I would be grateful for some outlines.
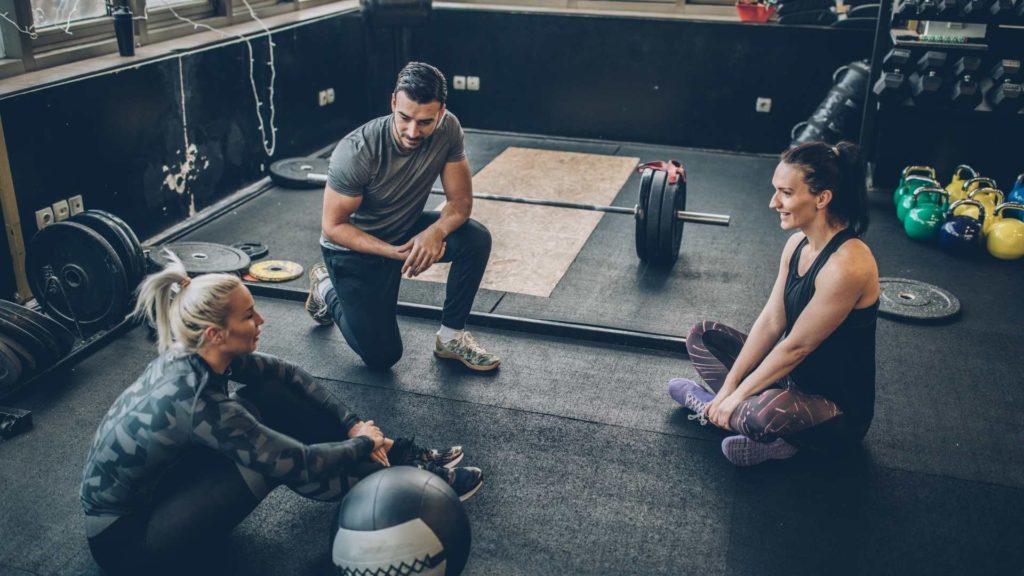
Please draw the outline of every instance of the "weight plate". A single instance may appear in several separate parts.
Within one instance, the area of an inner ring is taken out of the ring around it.
[[[248,255],[236,248],[226,245],[203,242],[179,242],[165,245],[153,250],[149,254],[150,260],[160,268],[165,267],[169,261],[164,251],[165,247],[174,253],[183,263],[187,273],[191,275],[220,272],[227,273],[240,273],[249,268],[251,261]]]
[[[129,290],[133,290],[145,273],[145,269],[138,269],[138,263],[130,240],[125,233],[114,221],[97,211],[88,210],[75,215],[71,220],[87,226],[102,236],[115,250],[125,270]]]
[[[8,390],[14,387],[21,378],[23,371],[23,365],[16,352],[1,342],[0,343],[0,391]]]
[[[879,313],[884,316],[899,319],[925,321],[946,319],[955,316],[960,311],[960,302],[958,298],[942,288],[915,280],[900,278],[880,278],[881,292],[879,307]]]
[[[232,244],[232,247],[237,248],[249,256],[251,260],[256,260],[264,257],[269,254],[269,250],[267,246],[259,242],[241,242]]]
[[[647,261],[649,252],[647,244],[647,232],[646,225],[648,217],[647,212],[648,201],[654,170],[649,168],[644,170],[641,175],[638,197],[635,216],[635,243],[637,256],[642,261]]]
[[[74,341],[73,335],[64,327],[50,318],[12,302],[0,300],[0,315],[12,323],[16,324],[24,330],[33,334],[39,341],[43,343],[51,354],[58,359],[63,357],[70,351]],[[50,329],[51,324],[57,326],[60,331],[56,333]]]
[[[34,356],[22,345],[10,336],[0,332],[0,342],[15,352],[22,365],[22,374],[27,375],[35,372],[37,366],[37,362]]]
[[[48,348],[43,341],[30,331],[24,329],[20,324],[11,322],[4,316],[0,315],[0,333],[9,344],[12,349],[17,349],[24,354],[27,364],[44,367],[52,365],[57,359]]]
[[[324,175],[328,173],[329,159],[310,157],[312,158],[292,158],[275,161],[270,168],[270,176],[273,182],[283,187],[301,189],[323,188],[324,184],[309,181],[306,175],[311,173]]]
[[[248,274],[260,281],[279,282],[288,281],[302,276],[303,272],[303,268],[299,263],[282,260],[265,260],[251,265],[249,269]]]
[[[683,182],[681,178],[676,185],[666,184],[662,200],[662,209],[660,214],[658,255],[657,260],[661,265],[670,266],[678,259],[678,249],[679,245],[676,240],[676,232],[681,222],[677,217],[676,206],[679,202],[678,185]]]
[[[677,217],[675,217],[678,212],[686,210],[687,186],[685,179],[681,179],[677,182],[675,191],[673,195],[675,200],[673,215],[674,215],[672,227],[672,244],[673,262],[677,259],[680,251],[684,226],[685,222]]]
[[[135,262],[135,266],[138,271],[138,279],[131,284],[130,290],[133,290],[145,277],[147,270],[147,262],[146,255],[137,236],[130,226],[123,220],[112,213],[102,210],[93,209],[88,211],[96,213],[104,216],[121,228],[128,240]]]
[[[659,231],[664,194],[666,189],[667,175],[666,171],[655,170],[652,176],[652,181],[648,198],[647,207],[646,235],[648,262],[660,263],[660,249],[659,245],[660,237]]]
[[[111,327],[124,319],[130,299],[125,270],[115,250],[102,236],[83,224],[67,220],[52,224],[38,231],[31,241],[26,257],[26,269],[33,293],[44,309],[53,317],[67,326],[79,325],[84,335]]]

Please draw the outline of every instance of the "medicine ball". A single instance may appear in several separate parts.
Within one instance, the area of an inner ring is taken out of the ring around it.
[[[341,576],[357,576],[404,574],[429,575],[459,575],[465,566],[471,546],[471,531],[468,518],[456,493],[437,475],[414,467],[394,466],[372,474],[356,484],[340,503],[332,531],[332,560]]]

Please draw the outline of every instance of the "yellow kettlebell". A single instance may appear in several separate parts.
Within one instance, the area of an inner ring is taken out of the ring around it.
[[[1016,218],[1002,218],[1001,213],[1005,210],[1017,210],[1024,211],[1024,204],[1013,202],[1006,202],[998,205],[995,209],[994,217],[995,223],[990,226],[986,238],[986,245],[990,255],[1003,260],[1015,260],[1024,257],[1024,222]]]
[[[950,194],[949,198],[951,202],[966,199],[966,194],[963,190],[963,185],[969,180],[978,177],[977,173],[974,169],[967,165],[961,164],[955,170],[951,181],[946,187],[946,191]]]
[[[968,193],[968,199],[976,200],[984,205],[986,214],[993,214],[996,206],[1005,201],[1005,196],[1003,192],[995,188],[986,188],[975,189]],[[977,207],[967,205],[963,210],[962,214],[978,219]],[[987,224],[985,234],[995,218],[990,218],[986,223]]]
[[[964,182],[959,193],[957,195],[958,198],[965,199],[969,198],[970,192],[982,188],[998,188],[996,182],[990,178],[977,176],[979,177],[971,178]]]

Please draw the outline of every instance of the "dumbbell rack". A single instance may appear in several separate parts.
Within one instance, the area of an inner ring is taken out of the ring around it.
[[[949,173],[956,164],[990,161],[999,166],[983,168],[989,173],[998,172],[1000,181],[1024,170],[1024,164],[1017,155],[1004,153],[991,142],[1019,143],[1024,132],[1024,98],[994,98],[1000,106],[992,106],[993,96],[1015,90],[1015,86],[1000,87],[1004,82],[1024,80],[1024,72],[997,75],[996,81],[989,76],[995,65],[1005,59],[1024,61],[1024,0],[881,0],[871,63],[871,76],[865,102],[860,139],[861,148],[869,164],[869,183],[883,188],[893,186],[899,170],[892,170],[893,165],[936,164],[941,173]],[[902,69],[909,87],[911,72],[916,83],[922,75],[917,63],[929,50],[944,53],[947,61],[931,74],[943,78],[940,92],[922,93],[923,97],[915,99],[913,94],[898,94],[894,99],[884,92],[882,97],[873,89],[883,75],[894,70],[890,51],[894,49],[910,50],[909,63]],[[922,41],[919,36],[905,29],[909,21],[928,22],[929,34],[949,23],[975,25],[970,42]],[[979,104],[955,104],[952,99],[952,86],[969,85],[972,80],[984,95]],[[954,64],[964,56],[980,58],[981,64],[967,84],[958,84],[965,74],[954,75]],[[915,150],[912,140],[899,133],[922,131],[921,150]],[[942,129],[960,134],[962,142],[946,136]],[[963,9],[967,4],[973,8],[966,15]],[[879,164],[889,164],[876,174]],[[984,156],[981,150],[996,152]],[[992,12],[992,5],[998,5],[997,13]]]

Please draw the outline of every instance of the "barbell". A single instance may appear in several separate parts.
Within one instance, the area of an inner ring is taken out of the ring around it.
[[[678,259],[684,222],[720,226],[730,226],[731,217],[727,215],[686,211],[686,173],[682,165],[675,160],[667,162],[650,162],[636,167],[641,174],[638,202],[633,208],[579,203],[555,200],[484,193],[474,193],[473,198],[478,199],[608,213],[633,215],[635,219],[635,245],[637,255],[641,261],[659,265],[670,266]],[[270,166],[270,177],[279,186],[291,188],[315,188],[327,183],[327,160],[319,158],[294,158],[277,161]],[[444,194],[444,190],[433,188],[431,194]]]

